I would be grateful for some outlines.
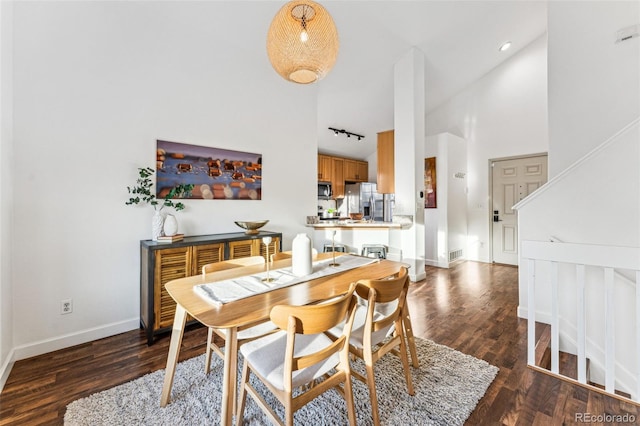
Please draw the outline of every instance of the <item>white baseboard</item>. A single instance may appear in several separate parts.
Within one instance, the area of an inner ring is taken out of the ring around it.
[[[14,361],[16,361],[36,356],[103,338],[129,331],[139,328],[141,320],[137,317],[131,319],[109,324],[80,331],[20,346],[13,348],[14,357]]]
[[[140,322],[139,318],[135,318],[126,320],[76,332],[16,347],[11,350],[0,370],[0,392],[3,389],[13,366],[16,361],[47,353],[111,336],[139,328]]]
[[[11,371],[12,368],[15,362],[15,353],[13,349],[9,353],[5,361],[0,370],[0,392],[2,391]]]
[[[425,265],[442,268],[449,268],[449,264],[446,262],[439,262],[438,260],[426,259],[425,260]]]
[[[539,323],[551,324],[551,318],[552,320],[551,314],[547,313],[536,312],[535,317],[535,321]],[[518,306],[517,311],[517,315],[519,318],[528,319],[528,309],[524,307]]]
[[[402,262],[410,265],[408,272],[410,281],[415,282],[420,281],[426,278],[426,274],[424,266],[426,262],[422,259],[407,258],[403,258]]]

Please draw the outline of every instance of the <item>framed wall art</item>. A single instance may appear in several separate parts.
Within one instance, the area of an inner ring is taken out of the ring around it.
[[[431,157],[429,158],[425,158],[424,179],[425,189],[425,208],[437,208],[437,198],[436,165],[436,157]]]
[[[157,140],[156,189],[156,197],[163,198],[174,187],[180,184],[194,184],[193,190],[188,198],[197,199],[219,199],[260,200],[262,188],[262,155],[258,154],[217,148],[200,146],[183,143]]]

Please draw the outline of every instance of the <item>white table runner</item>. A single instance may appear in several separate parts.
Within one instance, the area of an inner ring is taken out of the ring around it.
[[[269,271],[269,277],[275,280],[271,282],[265,282],[261,280],[267,276],[267,271],[258,274],[202,284],[194,286],[194,292],[212,304],[219,305],[276,289],[285,287],[322,277],[342,272],[379,261],[378,259],[347,255],[336,256],[335,260],[338,266],[328,266],[333,262],[333,258],[324,259],[313,263],[313,273],[302,277],[293,275],[291,267],[277,269]]]

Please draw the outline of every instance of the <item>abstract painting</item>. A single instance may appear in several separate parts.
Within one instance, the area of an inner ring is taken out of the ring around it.
[[[219,199],[260,200],[262,185],[262,155],[260,154],[193,145],[183,143],[157,140],[156,189],[156,196],[161,199],[174,187],[181,184],[194,184],[193,190],[188,198],[197,199]]]
[[[425,185],[425,208],[437,208],[437,197],[436,174],[436,157],[431,157],[429,158],[425,158],[424,183]]]

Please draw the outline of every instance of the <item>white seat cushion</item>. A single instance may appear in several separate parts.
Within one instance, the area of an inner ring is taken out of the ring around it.
[[[248,361],[253,368],[257,372],[279,390],[284,390],[284,360],[287,338],[286,331],[280,331],[246,343],[241,346],[240,350],[246,362]],[[293,372],[292,383],[294,388],[308,383],[330,371],[339,364],[339,354],[335,353],[322,362],[310,367]],[[306,335],[296,334],[295,356],[300,356],[318,351],[332,343],[331,339],[323,334]]]

